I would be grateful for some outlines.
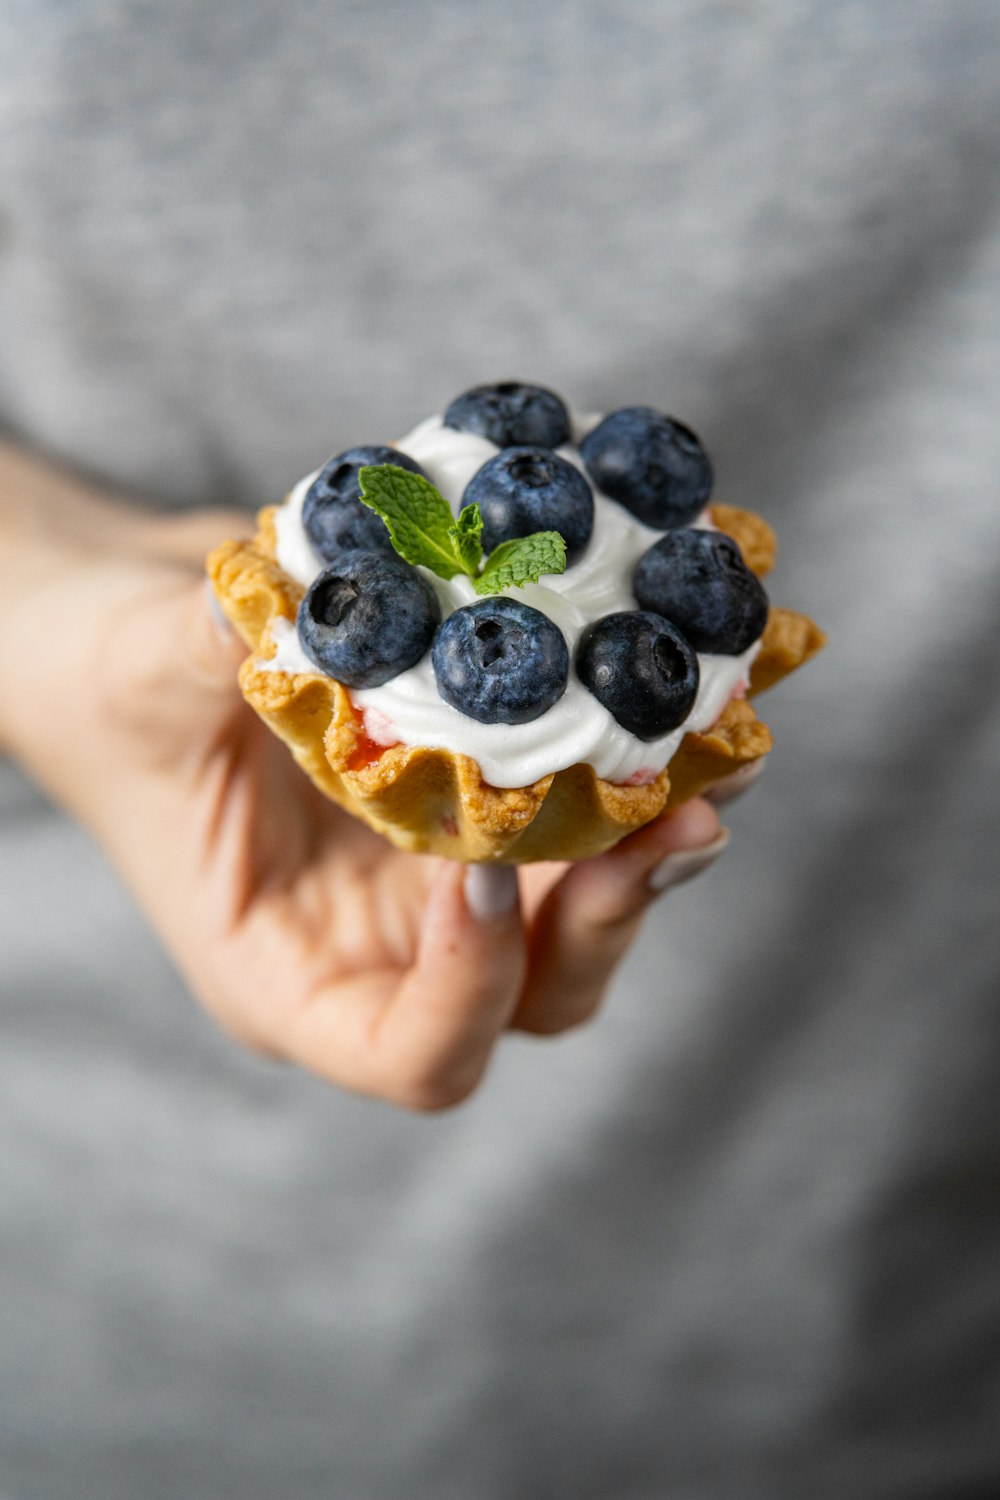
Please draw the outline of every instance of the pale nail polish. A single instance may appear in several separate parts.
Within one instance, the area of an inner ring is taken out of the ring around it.
[[[518,902],[518,879],[516,866],[505,864],[490,865],[472,864],[467,866],[464,878],[464,890],[466,903],[473,916],[480,921],[496,920],[510,913]]]
[[[223,611],[211,583],[210,579],[205,578],[205,596],[208,612],[215,628],[221,639],[229,642],[235,638],[235,631]]]
[[[729,843],[730,835],[728,829],[722,829],[712,842],[698,849],[673,853],[665,857],[653,870],[648,878],[648,886],[653,892],[658,894],[669,888],[684,883],[708,868],[723,852]]]

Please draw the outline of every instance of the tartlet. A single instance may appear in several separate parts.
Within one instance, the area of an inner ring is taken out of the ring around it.
[[[405,733],[379,706],[379,692],[347,686],[303,656],[295,627],[313,566],[333,570],[296,536],[295,564],[289,562],[289,536],[299,527],[302,504],[331,465],[296,486],[282,506],[264,507],[253,540],[221,545],[208,560],[209,575],[223,611],[251,650],[238,675],[246,701],[287,745],[301,767],[327,796],[403,849],[469,862],[575,860],[600,853],[663,812],[751,764],[771,750],[772,738],[750,701],[811,657],[824,644],[824,633],[804,615],[768,604],[762,632],[721,683],[736,679],[709,723],[696,723],[696,714],[652,741],[652,748],[670,755],[665,765],[648,764],[647,745],[613,725],[620,763],[607,775],[608,753],[574,758],[572,744],[543,747],[553,763],[521,783],[518,766],[538,767],[538,754],[504,753],[505,743],[526,739],[500,725],[484,729],[455,710],[427,704],[428,743],[421,743],[419,706]],[[550,392],[511,383],[465,393],[441,418],[431,418],[390,450],[450,495],[452,505],[487,458],[529,441],[548,451],[535,426],[525,439],[524,412],[533,418],[532,391],[562,405]],[[599,506],[600,526],[561,580],[544,577],[523,589],[507,588],[500,597],[530,597],[533,605],[564,620],[573,591],[573,566],[591,578],[600,574],[601,537],[628,531],[633,549],[663,534],[593,483],[604,471],[596,459],[586,467],[574,438],[588,454],[588,435],[601,430],[597,420],[567,416],[570,431],[551,447],[587,475]],[[719,532],[735,541],[749,574],[762,579],[775,561],[775,536],[765,521],[749,511],[711,501],[697,506],[697,528]],[[443,615],[467,605],[467,596],[433,578]],[[488,395],[486,427],[467,399],[481,392],[515,393],[515,397]],[[569,639],[572,703],[584,703],[572,658],[577,640]],[[515,411],[512,425],[488,428],[497,408]],[[427,663],[412,692],[433,692]],[[464,426],[448,425],[452,413],[464,403]],[[489,755],[466,753],[472,742],[490,746]],[[715,663],[723,658],[702,653],[698,661]],[[559,723],[572,716],[567,697]],[[447,462],[427,458],[447,448]],[[603,714],[586,698],[587,715]],[[687,445],[689,430],[673,423]]]

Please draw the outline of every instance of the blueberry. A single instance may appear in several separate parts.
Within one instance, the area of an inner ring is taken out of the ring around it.
[[[349,687],[364,688],[379,686],[415,664],[427,651],[441,617],[437,595],[421,574],[397,556],[354,549],[344,553],[314,581],[299,607],[297,625],[302,648],[318,668]]]
[[[633,590],[640,607],[660,614],[677,624],[698,651],[738,656],[760,637],[768,618],[768,597],[761,583],[746,566],[737,543],[723,533],[694,529],[669,531],[640,558],[633,575]]]
[[[522,444],[535,444],[547,447],[556,447],[570,440],[571,431],[568,412],[562,400],[548,389],[516,382],[504,382],[474,387],[453,400],[445,412],[444,423],[446,427],[481,435],[501,447]]]
[[[579,447],[592,481],[604,493],[624,506],[646,524],[663,530],[688,524],[704,507],[712,488],[712,468],[697,436],[683,424],[649,407],[628,407],[612,413],[591,430]]]
[[[561,630],[545,614],[516,600],[493,595],[449,614],[437,632],[432,651],[432,661],[439,693],[446,702],[463,713],[484,723],[519,724],[538,718],[562,696],[568,679],[569,653]]]
[[[574,665],[579,679],[624,728],[641,740],[653,740],[680,726],[692,711],[699,684],[699,662],[690,644],[675,626],[657,614],[635,611],[607,615],[588,626],[579,637]]]
[[[590,539],[594,517],[593,495],[587,480],[579,470],[546,447],[519,446],[506,448],[483,465],[466,486],[462,504],[478,503],[484,523],[482,542],[485,551],[489,552],[501,542],[545,530],[558,530],[566,543],[568,564],[580,555]]]
[[[390,446],[366,445],[348,449],[329,460],[308,490],[303,503],[302,516],[304,527],[316,551],[327,561],[335,561],[343,551],[359,549],[392,553],[392,545],[386,525],[379,516],[360,502],[359,470],[366,465],[392,464],[420,474],[425,471],[407,455]]]

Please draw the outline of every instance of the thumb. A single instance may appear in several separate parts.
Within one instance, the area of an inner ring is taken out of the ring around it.
[[[209,580],[205,579],[186,585],[176,602],[176,626],[174,638],[177,646],[176,690],[180,701],[180,717],[187,732],[197,735],[200,730],[210,732],[216,722],[228,722],[232,714],[245,708],[238,682],[238,671],[248,653],[246,645],[222,612]]]
[[[247,655],[247,647],[224,613],[209,578],[205,578],[197,588],[193,589],[188,603],[185,634],[191,665],[199,681],[210,692],[232,696],[236,687],[236,672]]]
[[[199,755],[207,744],[230,727],[235,714],[245,710],[236,675],[247,648],[227,623],[219,620],[205,580],[173,572],[138,596],[134,592],[118,609],[107,641],[102,674],[107,688],[102,700],[108,724],[125,737],[133,758],[155,768],[167,769],[192,754]]]

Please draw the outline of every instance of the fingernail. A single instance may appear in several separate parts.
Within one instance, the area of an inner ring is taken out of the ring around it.
[[[658,894],[669,888],[684,883],[708,868],[723,852],[729,843],[730,835],[728,829],[722,829],[711,843],[694,850],[673,853],[665,857],[652,871],[647,882],[649,889]]]
[[[487,865],[481,864],[472,864],[466,867],[464,879],[464,891],[466,903],[473,916],[480,921],[496,920],[510,913],[517,904],[519,887],[516,866],[508,864]]]
[[[229,642],[235,638],[235,631],[223,611],[212,586],[211,580],[206,578],[204,583],[207,608],[213,624],[220,638],[224,641]]]
[[[747,764],[708,788],[700,795],[717,807],[733,801],[747,791],[763,772],[767,759],[766,754]]]

